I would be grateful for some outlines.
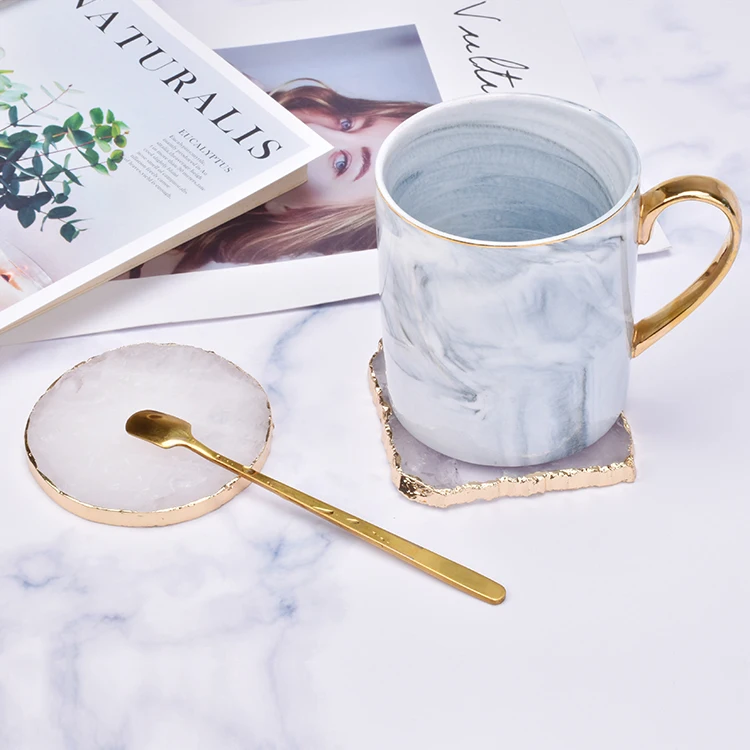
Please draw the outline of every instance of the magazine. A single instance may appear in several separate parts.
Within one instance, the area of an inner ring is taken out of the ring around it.
[[[0,7],[0,332],[274,197],[305,181],[307,163],[329,149],[328,144],[232,66],[188,34],[150,0],[20,0]]]
[[[212,0],[210,14],[201,0],[159,0],[160,5],[236,68],[333,145],[331,151],[310,164],[308,183],[192,240],[106,285],[11,333],[9,341],[72,335],[126,327],[262,313],[378,294],[378,276],[375,231],[373,162],[385,136],[408,116],[438,101],[476,94],[527,91],[560,96],[606,112],[558,0],[509,3],[498,0],[380,0],[376,5],[329,0],[281,1],[265,4],[241,4],[233,0]],[[668,244],[658,228],[648,250],[663,250]]]

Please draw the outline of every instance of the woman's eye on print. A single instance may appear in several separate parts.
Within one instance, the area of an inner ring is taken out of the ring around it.
[[[342,118],[339,123],[341,131],[348,131],[352,129],[353,123],[352,119],[348,118]]]
[[[343,174],[348,168],[351,160],[349,155],[343,151],[339,151],[334,155],[333,163],[334,171],[339,175]]]

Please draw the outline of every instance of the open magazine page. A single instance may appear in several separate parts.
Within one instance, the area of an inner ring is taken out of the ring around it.
[[[23,0],[0,8],[0,330],[93,283],[137,264],[174,237],[189,236],[192,226],[210,227],[212,218],[297,170],[328,148],[326,143],[214,53],[194,41],[154,4],[137,0]],[[298,185],[303,175],[292,178]]]
[[[378,294],[374,205],[373,163],[383,139],[405,118],[438,101],[476,94],[524,91],[556,95],[602,110],[600,98],[558,0],[536,0],[527,3],[389,0],[368,4],[315,0],[251,4],[214,0],[210,15],[200,0],[160,0],[162,6],[215,50],[241,74],[253,80],[283,106],[329,142],[333,149],[310,165],[308,183],[176,248],[119,280],[62,308],[56,318],[19,332],[19,338],[59,336],[120,327],[265,312]],[[650,249],[667,247],[663,235],[658,236]]]

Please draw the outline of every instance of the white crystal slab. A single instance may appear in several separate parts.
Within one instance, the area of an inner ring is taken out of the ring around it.
[[[179,416],[192,424],[195,436],[218,451],[259,469],[266,457],[272,426],[270,404],[260,384],[237,366],[215,354],[188,346],[145,343],[113,350],[78,365],[58,379],[38,401],[29,418],[26,431],[26,444],[32,470],[45,491],[65,508],[90,520],[121,525],[162,525],[196,517],[225,503],[248,483],[180,447],[165,451],[128,435],[124,429],[127,418],[140,409],[154,409]]]
[[[394,484],[401,494],[412,500],[437,507],[447,507],[480,499],[490,500],[502,497],[525,496],[551,491],[607,486],[624,482],[634,482],[636,475],[632,434],[625,416],[621,415],[615,424],[598,442],[574,455],[538,466],[510,467],[482,466],[450,458],[424,445],[407,431],[399,421],[390,405],[382,344],[370,361],[370,386],[383,430],[383,438]]]

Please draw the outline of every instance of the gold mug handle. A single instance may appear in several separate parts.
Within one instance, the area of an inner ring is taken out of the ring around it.
[[[638,322],[634,328],[632,356],[638,356],[683,320],[707,298],[724,278],[735,259],[739,248],[742,222],[740,203],[734,191],[720,180],[704,176],[690,175],[666,180],[642,195],[641,200],[637,242],[644,245],[649,239],[655,222],[659,214],[670,205],[687,200],[695,200],[707,203],[720,209],[729,220],[730,230],[717,256],[705,272],[682,293],[655,313]]]

